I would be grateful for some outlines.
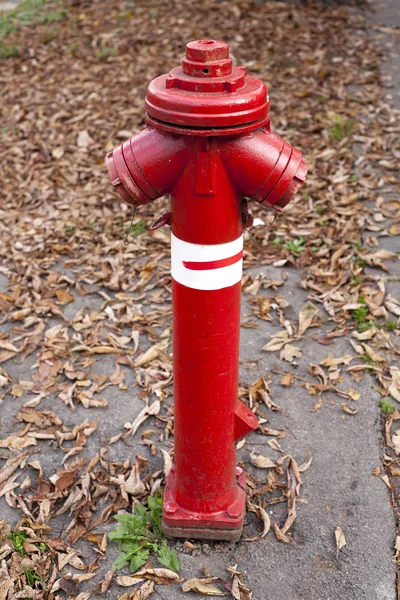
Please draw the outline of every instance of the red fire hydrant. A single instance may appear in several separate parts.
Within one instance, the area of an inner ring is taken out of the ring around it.
[[[174,464],[166,485],[163,508],[163,530],[167,536],[235,540],[241,536],[245,506],[245,479],[243,471],[236,466],[235,442],[257,427],[257,418],[238,398],[240,303],[244,228],[253,222],[244,198],[254,199],[264,206],[279,211],[287,205],[305,179],[307,168],[301,152],[270,131],[269,100],[265,83],[246,73],[246,68],[233,66],[228,45],[220,41],[200,40],[188,44],[181,66],[151,81],[146,94],[146,129],[108,154],[107,165],[112,184],[125,201],[135,206],[146,204],[165,194],[171,194],[171,209],[161,221],[171,226],[174,392]]]

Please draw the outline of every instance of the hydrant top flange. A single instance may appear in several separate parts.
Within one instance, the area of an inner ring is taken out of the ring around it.
[[[269,99],[265,84],[257,78],[246,73],[245,67],[234,67],[229,52],[229,45],[223,42],[212,40],[199,40],[187,44],[185,56],[182,61],[182,66],[174,68],[170,72],[155,79],[148,86],[146,100],[147,121],[159,129],[190,135],[216,135],[246,132],[262,127],[269,122]]]

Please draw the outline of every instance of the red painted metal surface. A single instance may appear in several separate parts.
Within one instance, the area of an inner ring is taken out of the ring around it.
[[[235,442],[257,427],[257,417],[237,398],[238,380],[240,316],[240,285],[243,245],[243,229],[253,221],[247,211],[245,198],[250,198],[279,212],[293,197],[305,178],[307,168],[301,153],[269,130],[269,99],[264,83],[232,64],[227,44],[211,40],[201,40],[188,44],[183,64],[150,83],[146,96],[147,128],[117,148],[107,156],[107,165],[113,185],[122,198],[133,205],[145,204],[167,193],[171,195],[171,210],[157,220],[153,227],[170,224],[172,233],[172,281],[175,441],[174,466],[166,485],[163,514],[163,529],[169,535],[182,537],[205,537],[219,539],[237,539],[240,535],[245,507],[244,473],[236,468]]]

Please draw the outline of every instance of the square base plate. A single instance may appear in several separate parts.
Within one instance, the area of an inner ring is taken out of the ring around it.
[[[240,467],[236,467],[237,485],[237,496],[232,504],[228,505],[225,510],[204,513],[190,511],[180,506],[176,500],[174,490],[175,470],[174,465],[167,480],[164,497],[162,521],[162,530],[167,537],[174,538],[186,538],[233,541],[238,541],[242,533],[246,498],[245,488],[246,484],[246,475]]]

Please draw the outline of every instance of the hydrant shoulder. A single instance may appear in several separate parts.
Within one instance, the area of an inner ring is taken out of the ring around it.
[[[148,127],[143,131],[129,139],[109,153],[106,160],[109,174],[113,185],[121,197],[130,204],[137,205],[144,205],[158,198],[171,191],[174,183],[185,166],[188,158],[188,147],[185,139],[180,136],[162,132]]]
[[[267,208],[271,207],[280,212],[290,201],[306,178],[307,165],[300,151],[293,147],[278,136],[263,129],[248,134],[225,140],[221,145],[221,156],[228,172],[245,196],[255,200]]]

